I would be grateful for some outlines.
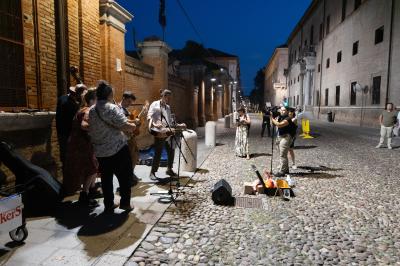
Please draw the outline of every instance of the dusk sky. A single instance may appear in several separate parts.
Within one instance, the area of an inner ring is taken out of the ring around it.
[[[179,0],[182,4],[200,35],[200,38],[194,31],[178,4],[177,0],[166,0],[166,10],[167,24],[165,41],[173,48],[178,49],[182,48],[187,40],[193,40],[202,44],[208,48],[214,48],[238,56],[240,61],[242,86],[247,96],[253,88],[253,80],[258,69],[264,66],[268,61],[275,47],[285,43],[288,36],[311,2],[311,0],[246,0]],[[158,22],[159,0],[118,0],[117,2],[134,15],[133,21],[127,24],[126,49],[133,49],[133,27],[136,32],[136,37],[139,42],[151,35],[162,37],[162,29]]]

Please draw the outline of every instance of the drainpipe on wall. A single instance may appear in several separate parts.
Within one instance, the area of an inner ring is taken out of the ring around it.
[[[321,51],[320,70],[320,83],[318,99],[318,114],[317,118],[319,119],[320,118],[321,100],[322,82],[323,64],[324,47],[325,29],[325,0],[323,2],[323,21],[322,26],[323,24],[322,31],[323,37],[321,41]]]
[[[37,107],[40,111],[42,108],[42,94],[41,87],[42,89],[41,76],[41,66],[40,53],[39,32],[38,11],[37,4],[37,0],[32,0],[33,22],[34,20],[34,36],[35,58],[35,66],[36,80],[37,102]]]
[[[387,79],[387,84],[385,102],[385,109],[386,107],[386,106],[389,101],[389,89],[390,85],[391,73],[390,75],[392,60],[392,44],[393,28],[394,12],[394,8],[395,2],[396,1],[392,0],[391,10],[390,27],[389,43],[388,60]]]
[[[68,50],[68,32],[67,28],[68,24],[67,17],[67,0],[54,0],[55,7],[55,11],[56,33],[56,41],[57,79],[57,96],[60,96],[64,94],[68,91],[69,83],[69,68],[68,57],[69,59]]]

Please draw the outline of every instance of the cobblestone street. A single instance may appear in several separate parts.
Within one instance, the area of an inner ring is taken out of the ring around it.
[[[295,191],[296,197],[288,201],[262,195],[252,197],[264,198],[265,209],[256,209],[216,206],[211,200],[210,190],[217,181],[223,177],[231,184],[234,196],[243,196],[243,182],[256,180],[256,176],[250,166],[254,164],[261,170],[269,166],[271,151],[271,138],[260,138],[261,123],[258,116],[253,116],[250,141],[251,161],[233,156],[235,129],[223,129],[221,121],[218,126],[218,144],[193,179],[194,188],[185,188],[186,193],[177,206],[171,205],[164,215],[150,232],[129,260],[127,265],[164,264],[189,265],[193,264],[204,265],[307,265],[328,264],[394,265],[400,261],[400,217],[399,182],[398,175],[400,168],[398,161],[399,149],[374,149],[378,141],[379,130],[346,125],[311,122],[311,131],[316,138],[309,140],[297,139],[295,153],[298,170],[290,170],[297,183]],[[318,171],[310,172],[301,167],[307,166],[316,167]],[[274,149],[274,168],[278,163],[277,153]],[[394,139],[394,148],[399,146],[399,139]]]

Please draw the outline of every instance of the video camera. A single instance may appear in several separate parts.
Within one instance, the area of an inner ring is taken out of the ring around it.
[[[279,106],[275,106],[273,107],[268,107],[267,110],[268,113],[271,113],[273,118],[277,118],[280,114],[279,110],[280,108]]]

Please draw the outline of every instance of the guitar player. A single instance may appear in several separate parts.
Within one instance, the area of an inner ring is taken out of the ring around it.
[[[125,91],[122,96],[122,100],[121,101],[118,105],[121,109],[124,114],[128,119],[129,121],[131,118],[131,114],[128,109],[130,107],[134,104],[136,100],[136,96],[130,91]],[[126,135],[128,139],[128,145],[130,150],[133,170],[134,170],[139,158],[139,150],[137,145],[136,138],[134,134],[126,134]],[[138,118],[134,120],[129,122],[135,123],[138,127],[140,122]],[[137,177],[134,172],[133,174],[133,178],[137,180],[139,180],[142,178]],[[133,184],[136,182],[132,182]]]
[[[172,92],[167,89],[161,90],[161,99],[153,102],[150,106],[148,111],[147,118],[149,122],[149,129],[160,130],[167,127],[172,124],[171,110],[169,104],[172,96]],[[161,157],[161,153],[164,146],[165,145],[167,151],[168,161],[166,174],[170,176],[176,176],[175,172],[172,170],[174,157],[174,147],[172,144],[172,139],[169,137],[157,137],[156,135],[154,145],[155,153],[153,159],[150,176],[150,180],[158,180],[156,173],[158,170]]]

